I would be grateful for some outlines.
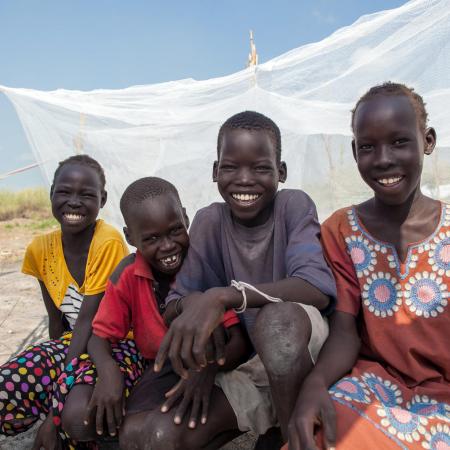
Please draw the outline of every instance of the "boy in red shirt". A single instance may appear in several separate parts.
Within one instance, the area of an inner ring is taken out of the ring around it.
[[[65,403],[62,415],[62,425],[65,432],[75,441],[90,441],[103,434],[105,422],[109,434],[114,437],[121,424],[125,411],[132,425],[162,404],[166,398],[164,394],[176,384],[179,378],[167,364],[159,374],[153,371],[153,361],[167,329],[163,316],[174,316],[175,311],[165,311],[165,299],[175,275],[179,271],[189,245],[187,230],[188,221],[176,189],[171,183],[157,177],[148,177],[137,180],[128,187],[121,198],[120,206],[126,225],[124,233],[129,244],[136,247],[137,251],[122,260],[109,280],[104,297],[92,324],[93,332],[88,345],[88,350],[97,371],[97,384],[92,364],[88,361],[82,365],[73,381],[66,377],[64,381],[68,386],[71,381],[75,385]],[[131,329],[140,355],[131,354],[124,357],[132,359],[142,358],[144,364],[135,364],[137,368],[144,366],[146,370],[137,370],[136,374],[124,374],[119,363],[111,355],[115,345],[127,337]],[[223,325],[229,329],[240,322],[234,313],[224,317]],[[133,385],[124,386],[124,379],[133,379]],[[130,393],[125,407],[125,395]],[[230,329],[230,343],[234,333]]]

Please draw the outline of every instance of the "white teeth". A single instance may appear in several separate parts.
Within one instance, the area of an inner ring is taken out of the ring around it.
[[[388,186],[396,183],[400,181],[402,178],[400,175],[399,177],[395,177],[379,179],[377,180],[378,182],[379,183],[385,186]]]
[[[232,194],[232,196],[235,200],[242,201],[254,201],[258,199],[260,195],[258,194]]]
[[[164,258],[160,259],[160,262],[165,265],[173,265],[177,263],[178,263],[180,255],[178,254]]]
[[[65,213],[64,216],[67,220],[72,221],[77,221],[82,220],[84,216],[80,215],[81,214]]]

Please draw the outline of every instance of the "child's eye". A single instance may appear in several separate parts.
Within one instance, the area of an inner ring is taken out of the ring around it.
[[[363,144],[359,146],[359,150],[362,151],[369,151],[373,149],[373,146],[370,144]]]
[[[181,233],[183,231],[184,227],[180,225],[181,226],[178,226],[172,229],[171,232],[172,235],[177,235]]]
[[[223,171],[230,171],[235,170],[235,166],[227,164],[228,165],[223,165],[219,166],[219,169]]]
[[[148,243],[153,243],[158,241],[159,237],[154,235],[150,236],[148,236],[143,239],[143,242]]]
[[[409,141],[405,138],[398,138],[400,139],[396,139],[393,143],[393,145],[398,146],[404,144]]]
[[[272,171],[272,168],[268,166],[257,166],[256,168],[255,166],[255,171],[258,172],[268,172]]]

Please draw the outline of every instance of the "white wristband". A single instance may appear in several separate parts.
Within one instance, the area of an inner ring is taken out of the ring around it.
[[[283,301],[282,299],[268,295],[259,290],[251,284],[240,281],[232,280],[230,285],[242,293],[243,301],[241,305],[237,308],[232,309],[238,314],[242,313],[246,310],[247,306],[247,299],[245,289],[248,289],[257,293],[271,302],[275,303],[279,303]]]

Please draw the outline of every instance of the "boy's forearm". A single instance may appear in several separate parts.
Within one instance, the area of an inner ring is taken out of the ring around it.
[[[322,310],[326,308],[329,304],[330,298],[310,283],[300,278],[294,277],[290,277],[279,281],[271,283],[257,284],[253,286],[258,290],[272,297],[280,298],[280,300],[301,303],[312,305]],[[242,293],[232,286],[221,288],[213,288],[217,291],[221,304],[227,309],[237,308],[242,305],[243,297]],[[248,308],[261,307],[271,302],[263,296],[249,289],[245,289]]]
[[[248,338],[245,337],[240,325],[235,325],[228,329],[230,338],[225,348],[225,364],[219,367],[219,371],[228,371],[233,370],[243,363],[250,355],[253,350]]]
[[[88,344],[88,350],[90,357],[94,363],[96,367],[97,371],[99,375],[106,374],[108,373],[112,366],[116,367],[117,365],[111,354],[111,346],[109,340],[98,336],[93,333],[90,338]]]

